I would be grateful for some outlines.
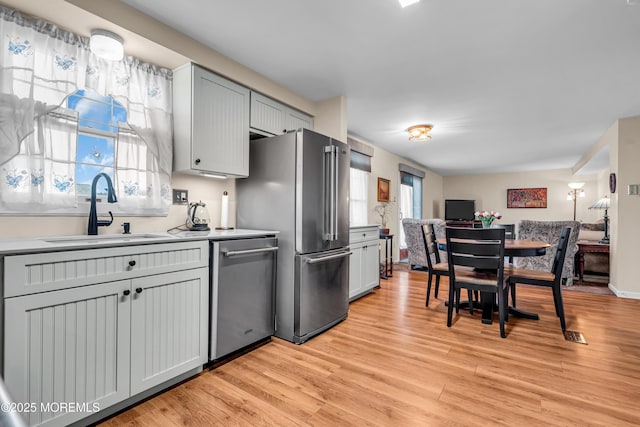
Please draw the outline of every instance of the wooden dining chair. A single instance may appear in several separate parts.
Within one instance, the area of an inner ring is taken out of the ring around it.
[[[516,239],[515,228],[515,224],[492,224],[491,228],[501,228],[505,229],[505,239]],[[509,264],[513,264],[514,260],[514,256],[509,256],[508,258],[508,262]],[[513,265],[510,266],[513,267]]]
[[[460,289],[464,288],[470,291],[478,291],[483,295],[492,294],[498,298],[500,329],[500,336],[505,339],[505,323],[507,319],[508,301],[508,288],[504,281],[504,261],[505,229],[489,229],[455,228],[449,227],[446,230],[446,239],[449,270],[449,290],[447,326],[451,327],[454,302],[455,296],[456,314],[459,310]]]
[[[544,271],[528,269],[514,268],[510,267],[505,270],[505,275],[508,276],[508,284],[511,290],[512,306],[516,307],[516,283],[548,287],[552,288],[556,314],[560,319],[561,326],[563,333],[566,329],[566,325],[563,301],[561,292],[562,272],[572,228],[565,225],[561,230],[556,252],[554,258],[551,271]]]
[[[441,261],[438,245],[435,233],[435,229],[433,224],[425,224],[421,227],[427,262],[428,274],[428,281],[427,285],[425,306],[429,307],[429,302],[433,277],[436,276],[434,297],[437,298],[439,289],[440,277],[449,275],[449,267],[447,263]]]
[[[492,224],[491,228],[504,228],[505,230],[505,239],[515,239],[515,224]]]

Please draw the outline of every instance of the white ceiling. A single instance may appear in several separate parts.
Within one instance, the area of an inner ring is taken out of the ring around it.
[[[129,4],[313,101],[343,95],[348,99],[348,132],[394,153],[417,162],[442,175],[452,175],[571,168],[618,118],[640,115],[640,5],[630,6],[626,0],[423,0],[402,10],[397,0],[155,0],[123,0]],[[412,124],[433,123],[432,141],[409,143],[404,130]]]

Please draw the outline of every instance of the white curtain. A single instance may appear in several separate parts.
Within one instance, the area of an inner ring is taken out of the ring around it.
[[[132,131],[135,137],[118,136],[117,140],[126,146],[117,149],[116,167],[123,167],[122,171],[116,170],[119,204],[123,210],[134,213],[167,214],[170,200],[169,189],[172,158],[172,124],[171,72],[129,57],[119,62],[106,61],[90,53],[88,39],[62,30],[48,22],[24,18],[16,11],[0,6],[0,33],[3,37],[2,42],[0,72],[0,167],[2,174],[0,185],[0,212],[28,212],[36,208],[43,211],[75,205],[75,153],[77,137],[77,115],[64,109],[67,96],[79,89],[91,89],[102,95],[114,97],[127,111],[127,123],[124,127]],[[124,195],[125,187],[130,188],[132,182],[137,182],[145,191]],[[123,158],[128,154],[144,156],[141,158]]]
[[[157,213],[162,214],[166,213],[171,205],[170,174],[160,173],[160,165],[158,152],[152,150],[141,135],[131,129],[127,129],[120,127],[118,134],[116,161],[116,190],[118,197],[118,202],[123,211],[135,213],[142,211],[149,214]]]

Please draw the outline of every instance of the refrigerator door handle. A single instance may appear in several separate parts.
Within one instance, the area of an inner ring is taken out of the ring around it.
[[[247,250],[233,251],[224,250],[222,252],[225,257],[229,257],[239,255],[243,255],[260,253],[265,252],[273,252],[278,251],[279,247],[266,247],[268,248],[251,249]]]
[[[333,205],[333,218],[334,216],[333,224],[333,228],[332,232],[334,241],[338,240],[338,222],[339,216],[338,214],[339,198],[339,148],[340,147],[333,145],[334,171],[334,189],[333,194],[334,198]]]
[[[336,254],[318,258],[309,258],[305,259],[305,262],[309,264],[314,264],[324,262],[335,259],[344,257],[349,256],[353,253],[351,252],[343,252],[345,253]]]
[[[335,213],[337,209],[336,203],[336,177],[335,146],[325,146],[324,150],[325,156],[329,155],[328,169],[330,170],[325,175],[325,216],[324,220],[325,224],[325,233],[324,237],[326,241],[331,241],[335,240]],[[327,168],[327,164],[325,162],[325,173]]]

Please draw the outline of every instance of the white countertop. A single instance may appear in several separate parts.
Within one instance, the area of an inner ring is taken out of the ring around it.
[[[229,230],[193,231],[180,231],[176,233],[159,232],[155,233],[109,234],[94,236],[83,235],[67,236],[52,236],[25,238],[18,238],[0,239],[0,255],[10,255],[28,253],[60,251],[78,249],[87,249],[122,246],[200,240],[220,240],[239,239],[263,236],[272,236],[277,235],[279,231],[274,231],[239,229]]]

